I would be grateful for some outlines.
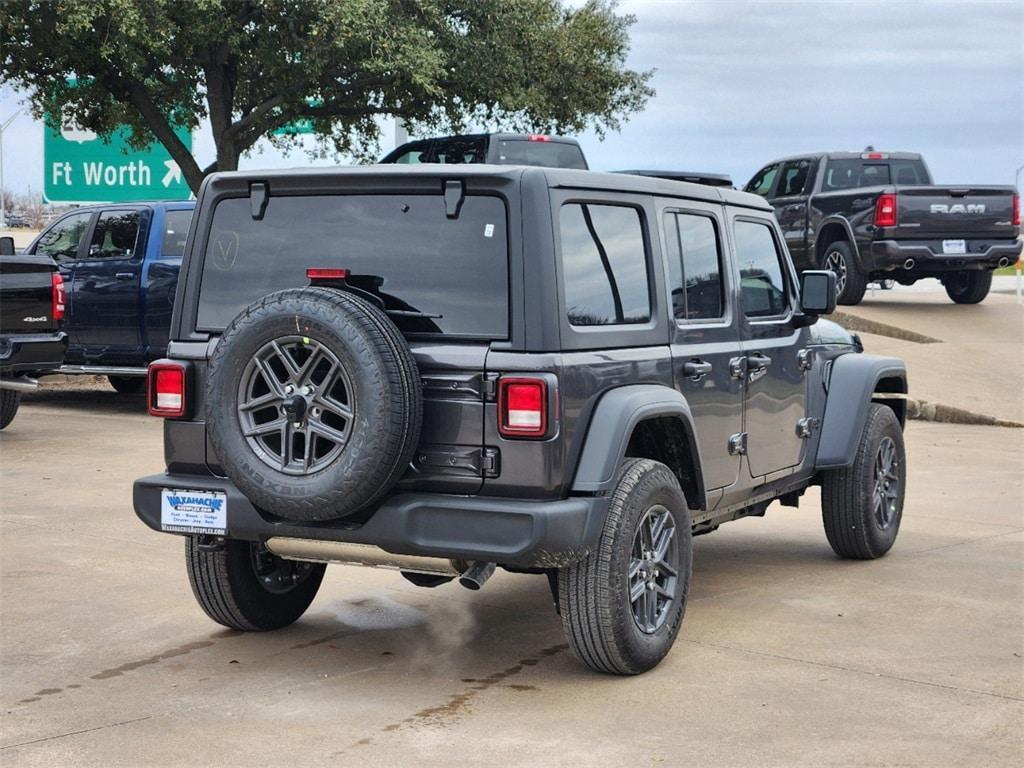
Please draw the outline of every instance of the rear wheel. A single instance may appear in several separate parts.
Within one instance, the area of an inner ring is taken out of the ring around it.
[[[672,647],[684,616],[691,573],[692,551],[691,525],[687,505],[677,479],[666,465],[647,459],[627,459],[620,469],[602,534],[595,550],[586,559],[561,569],[558,574],[559,601],[564,629],[575,654],[595,671],[624,675],[639,674],[656,666]]]
[[[843,558],[874,559],[886,554],[895,542],[902,516],[906,479],[906,461],[902,430],[894,412],[886,406],[874,403],[870,407],[852,467],[825,471],[822,483],[822,517],[827,538],[834,551]]]
[[[203,550],[197,537],[187,537],[186,542],[186,564],[192,589],[197,601],[211,619],[229,628],[244,631],[261,631],[277,629],[291,624],[305,612],[318,592],[326,565],[286,560],[270,553],[262,543],[234,540],[227,540],[220,549]]]
[[[943,284],[948,295],[953,302],[960,304],[978,304],[986,298],[991,288],[993,273],[987,269],[982,271],[967,271],[955,273],[943,279]]]
[[[120,376],[111,375],[107,377],[110,384],[118,393],[125,394],[138,394],[144,391],[146,387],[146,377]]]
[[[13,420],[17,412],[20,403],[21,393],[16,391],[4,389],[0,391],[0,430],[6,428]]]
[[[855,305],[860,303],[864,296],[867,288],[867,276],[861,271],[850,245],[844,241],[838,241],[828,245],[822,258],[822,268],[832,271],[836,276],[837,303],[845,305]]]

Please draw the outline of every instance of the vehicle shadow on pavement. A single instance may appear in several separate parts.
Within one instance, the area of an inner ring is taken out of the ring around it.
[[[22,395],[22,406],[29,408],[36,405],[71,410],[84,410],[94,413],[113,415],[131,414],[146,415],[146,400],[144,394],[121,394],[110,389],[62,386],[58,388],[47,388],[44,382],[43,388]]]

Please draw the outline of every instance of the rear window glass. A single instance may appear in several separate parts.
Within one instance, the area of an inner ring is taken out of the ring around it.
[[[650,306],[645,247],[640,212],[633,207],[575,203],[564,205],[561,210],[561,242],[563,277],[568,318],[572,325],[589,326],[644,323],[650,319]]]
[[[165,227],[161,252],[164,257],[183,257],[185,245],[192,214],[190,210],[185,211],[168,211],[165,215]]]
[[[395,323],[406,333],[445,334],[494,339],[507,337],[508,287],[506,206],[498,197],[467,196],[456,219],[447,219],[443,197],[430,195],[337,195],[329,196],[271,197],[261,220],[252,219],[249,198],[224,199],[217,204],[205,252],[197,321],[199,330],[221,330],[248,304],[279,289],[307,285],[306,269],[312,267],[348,268],[352,285],[380,296]]]
[[[893,159],[882,162],[857,159],[828,160],[823,188],[829,190],[888,185],[892,184],[905,186],[926,185],[930,182],[922,160],[899,160]]]
[[[501,164],[524,165],[587,170],[587,166],[582,151],[577,145],[558,142],[521,140],[500,140],[498,148],[498,160]]]
[[[444,140],[434,140],[433,145],[433,154],[430,158],[430,162],[446,164],[476,164],[486,162],[486,140],[482,137],[474,138],[456,138]]]

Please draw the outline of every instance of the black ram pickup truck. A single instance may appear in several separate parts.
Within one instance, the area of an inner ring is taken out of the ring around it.
[[[67,342],[66,335],[59,327],[65,308],[66,297],[63,282],[54,262],[47,256],[15,255],[11,237],[0,238],[0,429],[6,428],[14,418],[20,402],[21,393],[39,387],[32,375],[39,371],[52,370],[61,365]]]
[[[278,629],[298,619],[313,601],[328,562],[394,568],[419,587],[437,587],[453,580],[477,590],[497,568],[547,576],[572,649],[594,670],[633,675],[653,667],[668,652],[680,628],[690,585],[693,537],[734,519],[763,515],[773,500],[795,507],[808,486],[822,487],[820,515],[831,547],[842,557],[873,560],[891,549],[900,525],[906,476],[903,436],[907,379],[901,360],[863,354],[858,339],[821,316],[835,308],[835,276],[826,270],[795,274],[770,206],[754,195],[716,187],[629,175],[519,166],[375,166],[364,168],[213,174],[200,189],[175,302],[168,358],[150,364],[149,413],[163,418],[166,470],[135,481],[135,513],[154,530],[182,536],[186,567],[197,602],[214,621],[238,630]]]
[[[1013,263],[1021,253],[1019,198],[1013,186],[934,186],[929,170],[919,154],[900,152],[879,152],[869,148],[861,153],[843,152],[807,154],[773,161],[757,172],[744,189],[766,198],[773,207],[798,270],[824,268],[836,272],[840,304],[854,305],[860,302],[870,281],[894,280],[907,286],[922,278],[939,278],[954,303],[971,304],[982,302],[990,290],[993,270]]]

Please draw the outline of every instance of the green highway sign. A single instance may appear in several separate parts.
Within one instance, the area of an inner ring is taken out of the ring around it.
[[[144,200],[179,200],[188,198],[191,192],[178,165],[160,144],[154,144],[140,151],[128,147],[128,128],[118,129],[108,137],[100,137],[66,119],[58,126],[49,120],[44,128],[44,199],[51,203],[126,202]],[[175,132],[191,152],[191,133],[184,128]]]

